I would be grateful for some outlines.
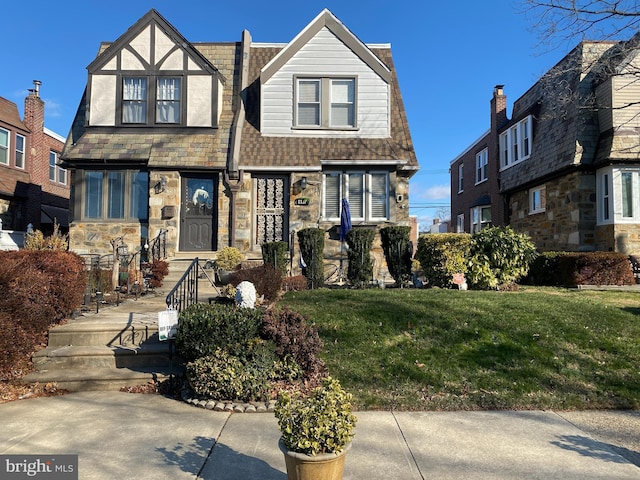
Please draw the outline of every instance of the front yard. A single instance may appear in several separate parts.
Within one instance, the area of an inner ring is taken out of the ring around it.
[[[640,294],[633,292],[592,291],[554,288],[522,287],[516,292],[399,289],[373,290],[319,290],[288,293],[279,303],[307,315],[318,328],[325,346],[322,355],[332,373],[353,395],[358,409],[434,410],[511,409],[640,409]]]

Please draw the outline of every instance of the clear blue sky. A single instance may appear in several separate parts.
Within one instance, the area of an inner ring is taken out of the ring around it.
[[[449,163],[489,128],[489,104],[495,84],[504,84],[510,115],[512,102],[520,96],[548,69],[563,57],[573,45],[565,45],[551,52],[543,52],[535,33],[530,30],[531,20],[521,12],[524,0],[468,0],[437,2],[429,0],[282,0],[231,2],[208,0],[113,0],[107,1],[33,0],[27,3],[9,2],[3,6],[2,34],[4,45],[0,52],[0,95],[16,103],[22,116],[25,96],[34,79],[42,80],[41,95],[45,103],[45,126],[63,136],[67,135],[87,80],[86,66],[94,59],[101,41],[114,41],[150,9],[155,8],[191,42],[239,41],[243,29],[249,30],[254,42],[288,42],[324,8],[328,8],[365,43],[390,43],[421,171],[411,179],[410,214],[417,215],[422,228],[427,227],[443,205],[449,205]]]

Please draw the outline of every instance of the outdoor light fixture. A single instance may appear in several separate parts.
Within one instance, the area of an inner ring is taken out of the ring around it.
[[[300,180],[300,186],[301,190],[305,190],[307,187],[307,178],[306,176],[302,176]]]
[[[155,193],[157,194],[161,193],[165,191],[166,187],[167,180],[166,177],[162,176],[159,181],[155,184],[154,189]]]

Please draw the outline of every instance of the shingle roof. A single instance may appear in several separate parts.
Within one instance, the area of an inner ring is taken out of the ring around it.
[[[20,118],[17,106],[15,103],[8,100],[0,96],[0,120],[5,123],[18,128],[28,131],[27,127],[23,123]]]
[[[264,137],[259,133],[260,117],[260,69],[270,61],[281,49],[277,47],[257,47],[251,49],[251,59],[249,69],[250,84],[246,92],[246,119],[242,135],[240,166],[247,165],[259,167],[295,166],[302,167],[319,167],[322,160],[405,160],[408,167],[416,168],[418,164],[408,128],[408,124],[391,56],[390,49],[371,49],[392,71],[391,102],[391,137],[384,139],[356,138],[288,137]]]

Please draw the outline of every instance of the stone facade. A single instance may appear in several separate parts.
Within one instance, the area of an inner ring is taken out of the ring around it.
[[[515,230],[529,235],[539,251],[591,251],[599,249],[596,239],[595,230],[596,219],[595,204],[595,176],[589,173],[575,172],[565,176],[549,181],[544,184],[546,191],[546,207],[544,212],[529,214],[529,190],[523,190],[514,194],[509,197],[509,207],[511,214],[509,223]]]

